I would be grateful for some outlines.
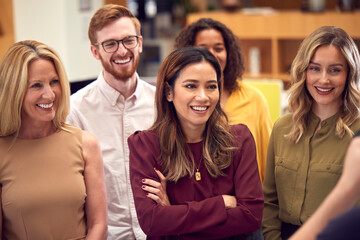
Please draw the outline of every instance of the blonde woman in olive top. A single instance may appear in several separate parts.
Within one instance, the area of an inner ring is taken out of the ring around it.
[[[335,186],[341,174],[345,153],[354,132],[360,129],[359,110],[360,105],[359,78],[360,58],[356,45],[346,32],[341,29],[334,27],[324,26],[311,33],[303,42],[293,62],[291,71],[292,85],[290,90],[289,105],[292,113],[280,118],[275,124],[270,138],[267,156],[266,172],[263,187],[265,202],[262,225],[264,238],[273,240],[280,239],[287,239],[310,217]]]

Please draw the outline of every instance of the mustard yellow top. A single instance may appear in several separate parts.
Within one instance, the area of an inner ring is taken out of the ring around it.
[[[261,182],[263,182],[265,172],[267,148],[272,128],[272,122],[267,101],[260,90],[241,81],[238,81],[238,83],[240,90],[233,92],[229,97],[224,109],[229,119],[229,123],[232,125],[241,123],[247,125],[253,135],[256,145],[258,168],[260,176]]]

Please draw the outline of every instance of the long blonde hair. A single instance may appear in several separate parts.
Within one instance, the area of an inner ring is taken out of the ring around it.
[[[352,136],[353,132],[349,127],[359,117],[360,97],[359,87],[360,69],[360,59],[358,50],[356,45],[350,36],[345,31],[340,28],[329,26],[324,26],[317,29],[307,37],[303,41],[292,64],[291,71],[291,77],[292,85],[289,91],[289,107],[293,114],[293,125],[290,133],[286,135],[288,139],[296,143],[300,140],[308,124],[309,118],[311,111],[313,100],[306,87],[306,72],[310,61],[315,52],[320,46],[331,45],[338,47],[346,59],[348,67],[348,74],[345,88],[343,92],[343,105],[340,116],[336,124],[336,134],[340,139],[346,134]]]
[[[165,59],[160,68],[157,79],[155,99],[157,112],[156,118],[151,130],[155,130],[159,136],[163,170],[168,180],[175,181],[187,175],[192,176],[194,173],[195,165],[192,153],[188,146],[182,129],[176,113],[176,110],[172,102],[167,101],[166,95],[169,90],[169,86],[173,91],[175,82],[182,70],[188,65],[204,61],[208,62],[215,69],[217,76],[219,94],[222,88],[221,69],[217,60],[211,53],[204,49],[195,47],[186,47],[175,50]],[[230,166],[232,160],[233,142],[233,138],[229,130],[226,114],[221,109],[220,102],[218,102],[206,125],[203,135],[203,152],[204,162],[208,172],[214,178],[223,175],[223,170]],[[192,161],[188,161],[189,156]]]
[[[62,93],[59,101],[59,105],[54,118],[53,121],[54,126],[58,129],[65,129],[64,126],[69,110],[70,102],[70,86],[62,63],[56,52],[48,46],[39,42],[31,40],[16,42],[9,49],[0,65],[0,136],[8,136],[13,134],[17,135],[21,125],[21,111],[27,87],[28,73],[28,68],[30,63],[38,59],[45,59],[50,61],[53,63],[59,77]]]

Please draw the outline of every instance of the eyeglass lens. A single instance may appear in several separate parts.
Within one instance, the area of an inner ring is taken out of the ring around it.
[[[136,47],[138,43],[138,41],[137,36],[128,36],[121,40],[109,40],[102,43],[102,45],[104,49],[104,51],[109,53],[117,51],[119,46],[119,42],[122,42],[123,46],[128,49],[131,49]]]

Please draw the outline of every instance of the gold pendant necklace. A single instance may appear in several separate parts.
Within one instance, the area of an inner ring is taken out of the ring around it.
[[[195,177],[196,181],[200,181],[201,179],[201,173],[199,171],[200,166],[202,159],[202,157],[199,162],[199,164],[196,170]]]
[[[195,177],[196,181],[200,181],[201,179],[201,175],[199,171],[199,169],[197,169],[195,175]]]

